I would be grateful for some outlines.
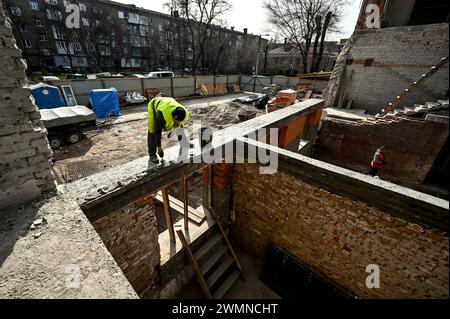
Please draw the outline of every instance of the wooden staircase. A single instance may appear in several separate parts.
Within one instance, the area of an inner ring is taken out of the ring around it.
[[[217,227],[219,231],[212,236],[204,245],[194,252],[191,249],[182,231],[178,229],[177,234],[181,242],[199,283],[207,299],[221,299],[229,290],[242,274],[242,268],[224,230],[215,216],[211,208],[209,210],[216,222]]]
[[[384,109],[383,109],[380,116],[386,115],[388,112],[393,111],[398,104],[415,89],[419,86],[434,74],[440,69],[448,62],[449,58],[449,56],[444,57],[446,58],[442,58],[440,62],[431,68],[428,72],[429,73],[424,74],[416,81],[411,84],[409,88],[407,88],[398,96],[391,102],[387,105],[389,106]]]

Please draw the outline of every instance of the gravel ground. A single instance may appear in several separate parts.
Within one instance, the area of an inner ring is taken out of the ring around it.
[[[85,138],[77,144],[65,146],[54,151],[54,170],[60,183],[67,183],[125,163],[147,155],[147,130],[146,105],[141,105],[122,110],[122,116],[117,119],[109,120],[105,123],[98,125],[97,129],[85,132]],[[253,106],[231,101],[244,94],[212,98],[205,98],[179,101],[190,109],[191,116],[185,127],[192,134],[194,122],[197,126],[201,120],[201,125],[221,129],[239,123],[238,114],[242,111],[257,111],[257,115],[265,114],[265,111],[258,110]],[[167,134],[163,134],[162,147],[167,148],[177,144],[176,137],[167,138]]]

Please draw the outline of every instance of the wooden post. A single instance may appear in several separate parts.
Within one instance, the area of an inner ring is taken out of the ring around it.
[[[173,242],[175,242],[175,236],[173,224],[170,212],[170,204],[168,195],[167,190],[166,188],[163,188],[162,191],[163,200],[167,226],[168,227],[170,240]]]
[[[185,178],[183,178],[183,183],[184,201],[184,226],[187,231],[189,227],[189,220],[188,215],[189,211],[188,207],[189,203],[188,188],[188,180],[185,176]]]
[[[141,88],[142,94],[144,97],[146,94],[144,86],[144,79],[142,78],[140,80],[141,84]]]
[[[211,299],[212,297],[206,282],[201,272],[197,262],[191,250],[190,249],[189,244],[185,238],[183,233],[181,230],[177,230],[177,234],[181,242],[187,256],[193,268],[195,274],[205,295],[208,299]]]
[[[173,77],[170,77],[171,87],[171,97],[174,98],[174,90]]]

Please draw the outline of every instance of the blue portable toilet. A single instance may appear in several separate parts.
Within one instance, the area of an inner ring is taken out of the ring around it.
[[[121,114],[119,110],[119,101],[118,96],[117,89],[113,88],[107,89],[95,89],[90,91],[90,101],[93,110],[97,118],[104,118],[111,114],[115,116],[120,116]]]
[[[27,87],[30,89],[35,101],[35,103],[39,109],[50,109],[59,107],[66,106],[65,102],[58,87],[53,86],[41,83]]]

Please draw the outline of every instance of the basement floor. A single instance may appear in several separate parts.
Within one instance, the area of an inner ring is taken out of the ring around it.
[[[255,259],[243,251],[235,248],[237,255],[243,269],[245,281],[240,277],[237,281],[224,297],[224,299],[282,299],[274,292],[261,281],[259,277],[263,270],[263,263],[256,259]],[[201,299],[205,297],[195,277],[190,283],[186,285],[176,297],[178,299]]]

